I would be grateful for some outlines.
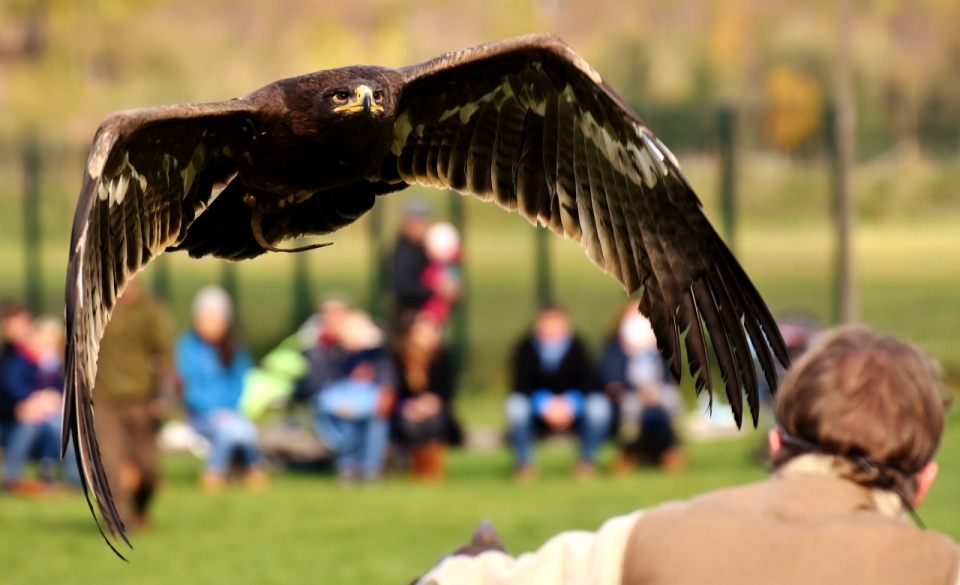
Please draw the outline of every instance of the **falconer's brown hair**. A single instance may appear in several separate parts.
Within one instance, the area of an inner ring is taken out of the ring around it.
[[[845,326],[824,334],[788,371],[776,396],[775,415],[782,430],[803,442],[812,443],[818,452],[841,456],[840,475],[863,485],[893,489],[911,501],[916,492],[916,475],[933,457],[940,443],[944,422],[938,365],[914,345],[861,326]],[[785,440],[782,448],[770,461],[775,470],[794,457],[811,450]]]

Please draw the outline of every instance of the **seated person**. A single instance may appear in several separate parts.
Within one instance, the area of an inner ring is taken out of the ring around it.
[[[594,585],[816,583],[823,585],[909,583],[960,584],[960,546],[947,536],[914,527],[904,516],[920,505],[937,476],[938,466],[933,460],[944,430],[944,412],[936,366],[917,347],[860,326],[847,326],[825,334],[789,369],[776,396],[775,410],[778,427],[769,432],[773,478],[748,485],[718,490],[687,501],[671,502],[607,521],[596,533],[577,531],[558,535],[537,552],[514,559],[499,551],[448,557],[418,582],[422,585],[506,585],[536,583],[590,583]]]
[[[262,464],[262,458],[257,442],[257,428],[239,409],[245,375],[253,366],[252,356],[241,344],[232,326],[232,303],[226,291],[216,286],[208,286],[197,293],[192,304],[193,328],[178,339],[175,351],[176,366],[183,385],[183,398],[191,426],[210,442],[210,451],[200,478],[200,487],[209,492],[217,492],[224,486],[230,465],[236,454],[244,467],[243,481],[255,490],[264,487],[268,479]]]
[[[325,444],[335,452],[338,477],[343,481],[352,481],[359,477],[371,481],[378,479],[381,473],[389,435],[389,415],[394,399],[394,378],[392,364],[383,348],[382,334],[365,313],[353,310],[342,320],[326,324],[327,334],[332,336],[331,344],[321,344],[305,353],[311,368],[299,385],[308,388],[312,398],[316,431]]]
[[[445,474],[444,456],[446,444],[458,442],[460,432],[452,413],[452,401],[455,388],[453,370],[449,353],[443,345],[441,329],[435,320],[426,313],[420,313],[400,336],[394,356],[394,361],[398,375],[398,400],[393,414],[394,434],[400,444],[410,450],[410,475],[425,479],[442,479]]]
[[[52,317],[41,317],[32,322],[25,342],[18,345],[4,367],[4,385],[12,402],[16,424],[11,433],[7,447],[4,464],[5,483],[14,492],[43,491],[57,479],[57,470],[60,466],[59,454],[63,383],[62,365],[63,347],[63,323]],[[46,485],[38,486],[24,480],[22,473],[24,464],[32,456],[39,460],[41,478]],[[64,468],[65,479],[78,487],[80,483],[75,457],[69,453]]]
[[[673,427],[673,419],[682,413],[683,405],[679,391],[670,383],[664,362],[657,349],[656,339],[649,320],[639,312],[639,300],[631,300],[624,308],[617,323],[616,334],[605,346],[599,370],[600,380],[605,392],[618,408],[620,423],[618,436],[624,449],[614,468],[615,473],[626,473],[640,464],[657,466],[672,470],[682,468],[683,460],[678,439]]]
[[[17,396],[15,392],[8,387],[6,381],[7,364],[18,355],[26,344],[29,337],[33,318],[26,306],[17,301],[5,300],[0,303],[0,334],[2,338],[0,342],[0,449],[5,450],[9,448],[9,443],[15,429],[18,425],[15,414],[15,406],[17,401],[23,398]]]
[[[640,407],[639,426],[639,434],[634,440],[624,445],[622,454],[616,465],[616,471],[622,473],[628,472],[640,465],[656,466],[668,471],[676,471],[683,468],[685,461],[678,437],[674,429],[672,417],[662,401],[662,391],[665,386],[659,381],[650,381],[640,386],[637,392]]]
[[[531,334],[524,337],[517,346],[513,358],[512,377],[513,391],[507,398],[506,413],[515,460],[515,474],[520,479],[526,479],[534,473],[531,456],[534,433],[538,425],[549,431],[560,432],[576,428],[581,442],[575,473],[582,475],[594,474],[596,453],[606,437],[611,419],[611,404],[603,393],[594,391],[593,375],[586,348],[580,339],[574,335],[568,316],[560,307],[546,305],[538,314]]]
[[[658,403],[662,405],[673,418],[682,414],[683,406],[682,397],[672,384],[662,358],[658,351],[656,338],[649,320],[639,312],[639,300],[634,299],[627,303],[616,322],[614,332],[604,347],[600,363],[599,372],[601,387],[615,405],[619,416],[619,429],[615,429],[620,439],[626,442],[636,440],[642,407],[639,394],[640,387],[648,383],[660,385]]]

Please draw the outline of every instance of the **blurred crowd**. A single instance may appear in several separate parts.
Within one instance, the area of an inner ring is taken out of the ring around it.
[[[202,489],[215,494],[233,480],[260,491],[269,485],[268,469],[314,462],[331,467],[341,483],[376,482],[387,470],[434,482],[445,478],[447,448],[464,444],[464,432],[455,414],[457,364],[444,338],[445,323],[464,293],[460,236],[452,224],[433,221],[428,205],[415,200],[406,206],[392,261],[393,315],[379,324],[340,294],[329,292],[319,301],[317,313],[257,364],[234,326],[234,306],[228,293],[217,285],[204,288],[194,295],[190,328],[177,338],[171,316],[161,302],[134,280],[121,296],[101,344],[95,391],[97,432],[104,465],[124,523],[135,528],[147,522],[149,505],[159,481],[160,440],[168,447],[188,449],[205,460],[197,482]],[[579,446],[571,472],[579,478],[598,474],[597,455],[602,446],[612,440],[621,448],[608,472],[623,475],[644,464],[672,471],[683,469],[685,460],[676,425],[684,404],[661,359],[652,327],[632,299],[615,313],[599,360],[594,360],[563,306],[542,306],[510,354],[510,385],[504,405],[506,424],[503,435],[513,454],[513,475],[527,481],[538,473],[533,448],[539,439],[559,435],[577,439]],[[16,495],[37,496],[80,483],[72,450],[62,464],[59,457],[63,380],[63,323],[55,317],[33,317],[23,304],[8,301],[2,308],[3,353],[0,359],[0,447],[3,453],[3,488]]]

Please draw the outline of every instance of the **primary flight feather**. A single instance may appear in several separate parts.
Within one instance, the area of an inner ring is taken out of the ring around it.
[[[99,341],[124,284],[154,257],[168,250],[186,250],[190,255],[239,260],[282,249],[277,246],[288,239],[335,232],[370,211],[377,197],[417,184],[453,190],[499,204],[582,244],[589,258],[632,292],[643,289],[641,309],[649,318],[675,378],[680,379],[681,338],[698,388],[712,392],[708,334],[738,426],[742,420],[744,394],[756,425],[758,389],[754,352],[770,388],[776,388],[775,360],[788,364],[786,350],[770,312],[735,259],[707,221],[675,158],[634,112],[571,47],[552,35],[537,34],[476,46],[404,68],[352,66],[281,80],[232,101],[124,111],[106,118],[93,140],[74,221],[66,289],[67,342],[63,450],[72,436],[86,488],[110,534],[126,539],[100,460],[94,428],[94,384]]]

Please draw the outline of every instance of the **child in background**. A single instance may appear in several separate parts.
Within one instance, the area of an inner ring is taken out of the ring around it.
[[[364,418],[370,416],[376,409],[379,391],[376,381],[378,374],[378,363],[384,356],[382,333],[364,312],[354,311],[348,315],[340,333],[338,341],[346,353],[340,365],[340,377],[325,387],[319,395],[321,409],[344,419]]]
[[[431,226],[424,237],[424,246],[429,262],[421,276],[421,283],[434,293],[423,306],[421,310],[439,324],[443,324],[449,315],[452,304],[459,298],[462,290],[462,277],[459,265],[461,250],[459,233],[453,225],[445,222],[438,222]]]
[[[321,387],[315,398],[315,424],[318,435],[336,454],[337,474],[341,481],[350,482],[361,476],[366,481],[377,480],[380,476],[389,436],[388,416],[392,409],[394,398],[394,378],[392,366],[383,348],[383,335],[367,314],[354,310],[345,319],[338,332],[337,341],[344,354],[339,364],[338,376]]]

